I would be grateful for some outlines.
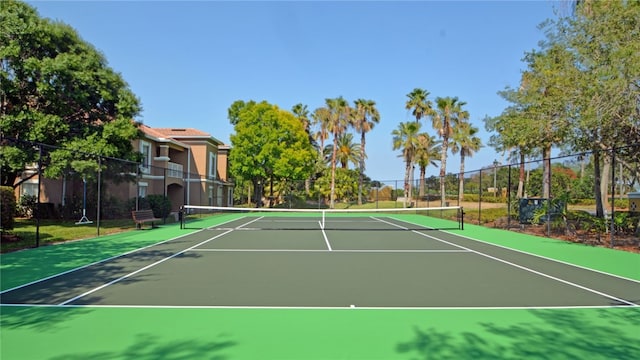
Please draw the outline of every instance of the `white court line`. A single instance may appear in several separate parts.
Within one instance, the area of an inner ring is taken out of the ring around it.
[[[435,311],[446,311],[459,310],[463,311],[476,310],[550,310],[573,309],[601,309],[624,308],[631,308],[633,307],[618,305],[612,305],[558,306],[491,306],[481,307],[477,306],[451,307],[426,307],[412,306],[405,307],[391,306],[387,307],[381,306],[352,306],[350,305],[342,306],[262,306],[258,305],[254,306],[210,305],[104,305],[62,305],[40,304],[0,304],[1,306],[12,307],[22,307],[39,308],[54,307],[77,308],[102,308],[107,309],[112,308],[116,309],[120,308],[133,309],[227,309],[231,310],[235,309],[242,310],[310,310],[388,310],[421,311],[426,310]]]
[[[323,236],[326,244],[329,251],[333,251],[323,225],[321,221],[318,221]]]
[[[356,250],[354,249],[336,250],[322,249],[194,249],[190,252],[264,252],[268,253],[277,252],[294,252],[301,253],[308,252],[312,253],[323,252],[333,252],[340,253],[338,252],[351,253],[470,253],[470,251],[464,250],[427,250],[423,249],[411,250],[385,249]]]
[[[587,267],[579,265],[556,259],[551,258],[541,255],[535,254],[501,245],[492,243],[467,236],[459,234],[452,233],[448,231],[442,231],[442,232],[470,240],[504,249],[536,257],[550,261],[574,267],[576,268],[590,271],[628,281],[634,282],[640,284],[640,280],[630,278]]]
[[[640,305],[591,288],[580,285],[545,273],[520,265],[514,263],[500,258],[458,245],[442,239],[429,235],[423,233],[416,230],[411,230],[412,232],[431,239],[456,247],[467,250],[476,254],[523,270],[572,286],[609,298],[634,307],[640,307]],[[409,229],[383,220],[381,221],[400,228],[408,230]]]
[[[556,259],[541,255],[532,253],[525,251],[498,244],[493,243],[483,240],[478,239],[468,236],[461,234],[454,233],[446,230],[437,230],[447,234],[466,239],[492,246],[535,257],[558,263],[584,270],[590,271],[604,275],[609,276],[628,281],[633,282],[640,284],[640,280],[630,278],[615,274],[609,273],[604,271],[591,268]],[[395,220],[418,226],[425,226],[403,220],[395,219]],[[425,230],[429,230],[429,228],[425,228]]]
[[[524,254],[554,262],[566,265],[580,269],[586,270],[605,275],[633,282],[640,284],[640,280],[630,278],[587,267],[552,258],[545,256],[532,253],[526,251],[520,250],[478,239],[468,236],[461,234],[454,233],[446,230],[438,230],[438,231],[458,237],[464,238],[470,240],[484,244]],[[424,227],[423,225],[417,224],[407,221],[393,218],[396,220],[410,224]],[[434,228],[425,228],[425,230],[429,230]]]
[[[79,299],[85,296],[130,277],[145,270],[164,262],[211,241],[223,236],[233,231],[234,230],[229,230],[199,243],[181,251],[139,269],[111,281],[100,286],[83,293],[60,303],[58,305],[62,306]],[[239,226],[240,227],[247,225],[251,223],[260,219],[258,218]]]

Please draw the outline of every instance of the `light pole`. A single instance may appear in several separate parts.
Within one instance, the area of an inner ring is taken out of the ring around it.
[[[493,164],[494,166],[494,198],[497,197],[497,168],[498,164],[499,164],[497,160],[494,160]]]

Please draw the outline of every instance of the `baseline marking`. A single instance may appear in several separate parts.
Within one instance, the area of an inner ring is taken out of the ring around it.
[[[192,249],[191,252],[265,252],[269,253],[276,252],[296,252],[301,253],[308,252],[312,253],[319,252],[334,252],[338,253],[342,252],[349,253],[469,253],[470,251],[461,249],[459,250],[439,250],[435,249],[431,250],[419,249],[415,250],[381,249],[361,250],[349,249],[340,250],[306,249]]]
[[[516,306],[512,307],[498,306],[475,307],[471,306],[457,307],[400,307],[394,306],[386,307],[364,306],[322,306],[257,306],[205,305],[185,305],[183,306],[169,305],[75,305],[63,305],[63,307],[70,308],[119,308],[142,309],[290,309],[295,310],[299,309],[320,310],[401,310],[407,311],[424,310],[441,310],[445,311],[458,310],[517,310],[572,309],[600,309],[623,308],[623,306],[617,305],[576,306]],[[38,304],[3,304],[1,306],[12,307],[44,308],[51,307],[61,307],[60,305]]]
[[[153,263],[137,270],[120,277],[102,285],[79,295],[62,302],[57,305],[63,306],[106,287],[114,284],[150,268],[166,261],[202,245],[206,243],[216,239],[229,233],[234,230],[230,230],[225,232],[224,232],[181,251]],[[250,224],[255,221],[260,220],[257,218],[238,227]]]

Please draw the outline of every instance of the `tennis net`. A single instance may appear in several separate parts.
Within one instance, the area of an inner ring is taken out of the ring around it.
[[[373,209],[294,209],[272,208],[249,208],[185,205],[181,211],[181,227],[195,229],[276,230],[427,230],[464,229],[464,213],[462,207],[455,206],[449,207]]]

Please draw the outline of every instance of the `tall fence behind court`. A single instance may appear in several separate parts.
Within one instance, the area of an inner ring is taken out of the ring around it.
[[[614,246],[629,244],[638,246],[638,209],[631,208],[634,194],[639,190],[639,169],[640,143],[623,147],[599,151],[600,169],[605,171],[605,177],[598,179],[594,171],[594,154],[588,152],[505,164],[495,162],[478,169],[473,158],[467,158],[466,167],[477,167],[461,175],[450,169],[444,178],[445,198],[441,197],[439,176],[415,177],[406,184],[404,179],[365,181],[362,192],[363,206],[380,208],[399,207],[437,207],[451,205],[464,206],[466,223],[534,233],[545,236],[555,236],[575,241]],[[80,222],[79,226],[95,226],[97,236],[104,221],[121,220],[132,227],[131,210],[154,207],[166,209],[163,218],[173,221],[181,205],[254,206],[258,205],[295,208],[304,207],[320,208],[329,206],[329,183],[312,179],[261,184],[258,192],[253,183],[233,184],[186,171],[180,164],[168,163],[166,167],[143,166],[139,163],[87,153],[82,173],[66,170],[54,179],[45,176],[52,147],[40,144],[3,138],[2,146],[15,146],[35,152],[38,161],[24,168],[14,183],[17,197],[21,204],[19,216],[30,217],[38,224],[43,220],[57,220],[71,223]],[[336,204],[340,207],[356,207],[359,189],[356,181],[342,182],[336,181]],[[604,213],[599,218],[595,188],[597,180],[606,186],[606,194],[602,199]],[[543,170],[545,163],[550,165],[551,171],[545,174]],[[545,185],[549,188],[549,197],[544,195]],[[83,215],[90,221],[82,224]],[[234,185],[234,193],[228,191]]]

